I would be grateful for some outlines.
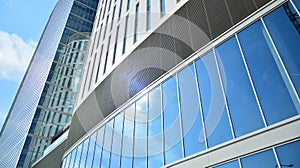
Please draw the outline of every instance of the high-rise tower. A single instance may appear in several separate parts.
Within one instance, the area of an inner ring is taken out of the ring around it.
[[[77,96],[79,81],[86,54],[86,50],[92,29],[98,2],[97,0],[75,0],[73,1],[59,0],[54,9],[50,17],[33,57],[31,62],[14,101],[2,131],[0,141],[0,167],[30,167],[39,158],[43,155],[45,149],[59,137],[66,130],[71,119],[74,107],[74,103]]]

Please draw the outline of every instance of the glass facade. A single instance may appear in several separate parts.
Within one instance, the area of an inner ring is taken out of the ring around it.
[[[300,37],[297,29],[288,14],[286,7],[282,5],[274,11],[263,17],[217,46],[212,49],[190,64],[164,81],[132,103],[127,105],[125,110],[117,111],[112,119],[103,124],[96,132],[103,131],[103,141],[97,139],[95,145],[102,149],[87,153],[87,158],[94,158],[94,166],[109,167],[160,167],[181,159],[222,144],[292,117],[299,115],[300,111],[299,92],[299,83],[298,85],[300,63],[298,55],[300,43]],[[281,165],[298,164],[297,156],[299,156],[299,141],[267,150],[241,158],[217,167],[273,167]],[[84,141],[66,155],[63,162],[74,162],[73,153],[81,149]],[[95,135],[92,134],[88,139]],[[66,168],[71,166],[65,165]]]
[[[298,157],[300,153],[300,142],[299,140],[297,141],[280,146],[263,151],[241,158],[239,158],[236,160],[217,166],[213,167],[216,168],[245,168],[266,167],[295,167],[295,168],[299,167],[300,163]],[[278,162],[276,161],[276,157],[278,158]]]

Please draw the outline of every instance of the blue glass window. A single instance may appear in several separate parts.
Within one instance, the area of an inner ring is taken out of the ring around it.
[[[103,140],[104,136],[103,138],[104,132],[104,127],[101,127],[97,132],[96,144],[95,148],[95,152],[93,162],[93,168],[99,168],[100,166],[101,156],[102,152]]]
[[[249,133],[264,127],[264,123],[252,88],[239,48],[235,36],[218,47],[217,46],[216,51],[224,88],[231,116],[235,134],[236,137]]]
[[[177,85],[175,77],[172,77],[166,81],[162,84],[163,90],[162,88],[163,94],[163,102],[164,106],[163,112],[164,128],[165,158],[165,164],[168,164],[179,159],[183,157],[182,154],[183,154],[182,149],[182,139],[180,131],[181,130],[180,125],[180,120],[178,104],[178,100]]]
[[[136,6],[135,21],[135,26],[134,30],[135,28],[134,37],[134,43],[137,41],[138,37],[138,22],[139,18],[138,20],[139,14],[139,2]]]
[[[113,140],[112,145],[111,156],[110,163],[111,161],[110,167],[116,168],[120,166],[121,144],[122,137],[123,125],[123,113],[119,113],[115,118],[115,122],[116,124],[114,126]]]
[[[264,20],[273,40],[286,67],[290,77],[294,84],[296,88],[298,95],[300,95],[300,59],[299,55],[300,51],[299,45],[300,47],[300,38],[299,34],[287,15],[283,7],[280,7],[280,8],[274,11],[265,17],[264,16]]]
[[[234,161],[233,161],[223,164],[219,166],[213,167],[216,168],[240,168],[239,164],[237,160],[236,160]]]
[[[123,41],[123,48],[122,53],[124,54],[126,50],[127,35],[128,31],[128,20],[129,16],[126,16],[125,25],[125,31]]]
[[[262,152],[246,157],[241,159],[242,167],[245,168],[275,168],[277,164],[276,160],[275,159],[274,154],[272,150],[269,150]]]
[[[110,157],[111,146],[112,138],[112,132],[114,124],[114,120],[113,119],[110,121],[105,126],[104,141],[102,153],[101,164],[101,168],[105,168],[109,167]]]
[[[76,155],[77,149],[77,148],[73,150],[71,154],[70,162],[69,166],[70,165],[69,167],[73,167],[74,165]]]
[[[85,166],[89,168],[93,167],[92,166],[95,148],[97,135],[95,132],[90,138],[90,142],[87,155],[86,162]]]
[[[163,160],[162,149],[162,120],[161,116],[162,112],[161,113],[162,108],[161,103],[162,100],[161,95],[161,91],[160,86],[156,87],[156,88],[149,92],[149,100],[148,121],[148,167],[160,167],[163,165],[162,158]]]
[[[151,26],[151,0],[147,0],[147,30],[149,30]]]
[[[200,110],[197,85],[195,75],[194,65],[192,64],[178,73],[178,79],[180,95],[180,100],[182,120],[182,124],[184,137],[184,146],[185,156],[188,156],[203,150],[206,148],[202,123]]]
[[[128,167],[132,167],[133,147],[133,138],[134,124],[135,106],[133,103],[132,105],[127,108],[124,113],[124,122],[123,135],[122,148],[121,167],[127,168]]]
[[[81,157],[80,163],[80,167],[85,167],[87,154],[88,150],[89,144],[90,139],[89,138],[87,139],[83,142],[83,147]]]
[[[206,132],[206,136],[208,143],[208,148],[222,143],[232,139],[232,135],[230,127],[229,122],[228,116],[225,104],[224,96],[222,91],[222,87],[220,82],[220,78],[218,74],[218,70],[216,64],[213,52],[209,52],[208,54],[204,56],[200,59],[196,61],[196,65],[198,81],[202,106],[203,113],[205,124]]]
[[[271,43],[267,36],[266,32],[261,22],[257,22],[255,23],[238,34],[242,48],[244,54],[258,95],[258,97],[261,103],[262,109],[265,115],[267,123],[270,125],[293,116],[298,113],[297,112],[294,105],[287,88],[288,84],[283,81],[284,75],[280,73],[279,69],[282,69],[281,65],[273,60],[277,60],[277,55],[271,45]]]
[[[133,166],[137,168],[143,167],[147,167],[147,116],[148,98],[148,94],[146,94],[137,101],[136,104],[135,124],[135,131],[134,150],[134,161]]]
[[[164,16],[166,11],[165,10],[165,0],[160,0],[161,14],[161,16]]]
[[[74,168],[75,168],[79,167],[80,163],[80,161],[82,153],[83,143],[82,143],[77,147],[76,154],[74,164]]]
[[[300,141],[297,141],[292,143],[276,148],[277,156],[278,154],[279,161],[281,165],[294,165],[294,168],[296,168],[300,166],[300,158],[299,160],[300,152]],[[280,166],[283,167],[285,166]]]

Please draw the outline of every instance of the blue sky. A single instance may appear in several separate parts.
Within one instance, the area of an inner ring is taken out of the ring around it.
[[[51,13],[57,1],[58,0],[0,0],[0,128],[1,128],[12,103],[19,86],[40,37]]]

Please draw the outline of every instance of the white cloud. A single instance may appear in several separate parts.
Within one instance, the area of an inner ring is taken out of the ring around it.
[[[16,34],[10,34],[6,32],[0,31],[0,78],[13,81],[18,82],[20,81],[24,74],[35,49],[37,43],[32,40],[28,42],[26,42],[20,37]]]

